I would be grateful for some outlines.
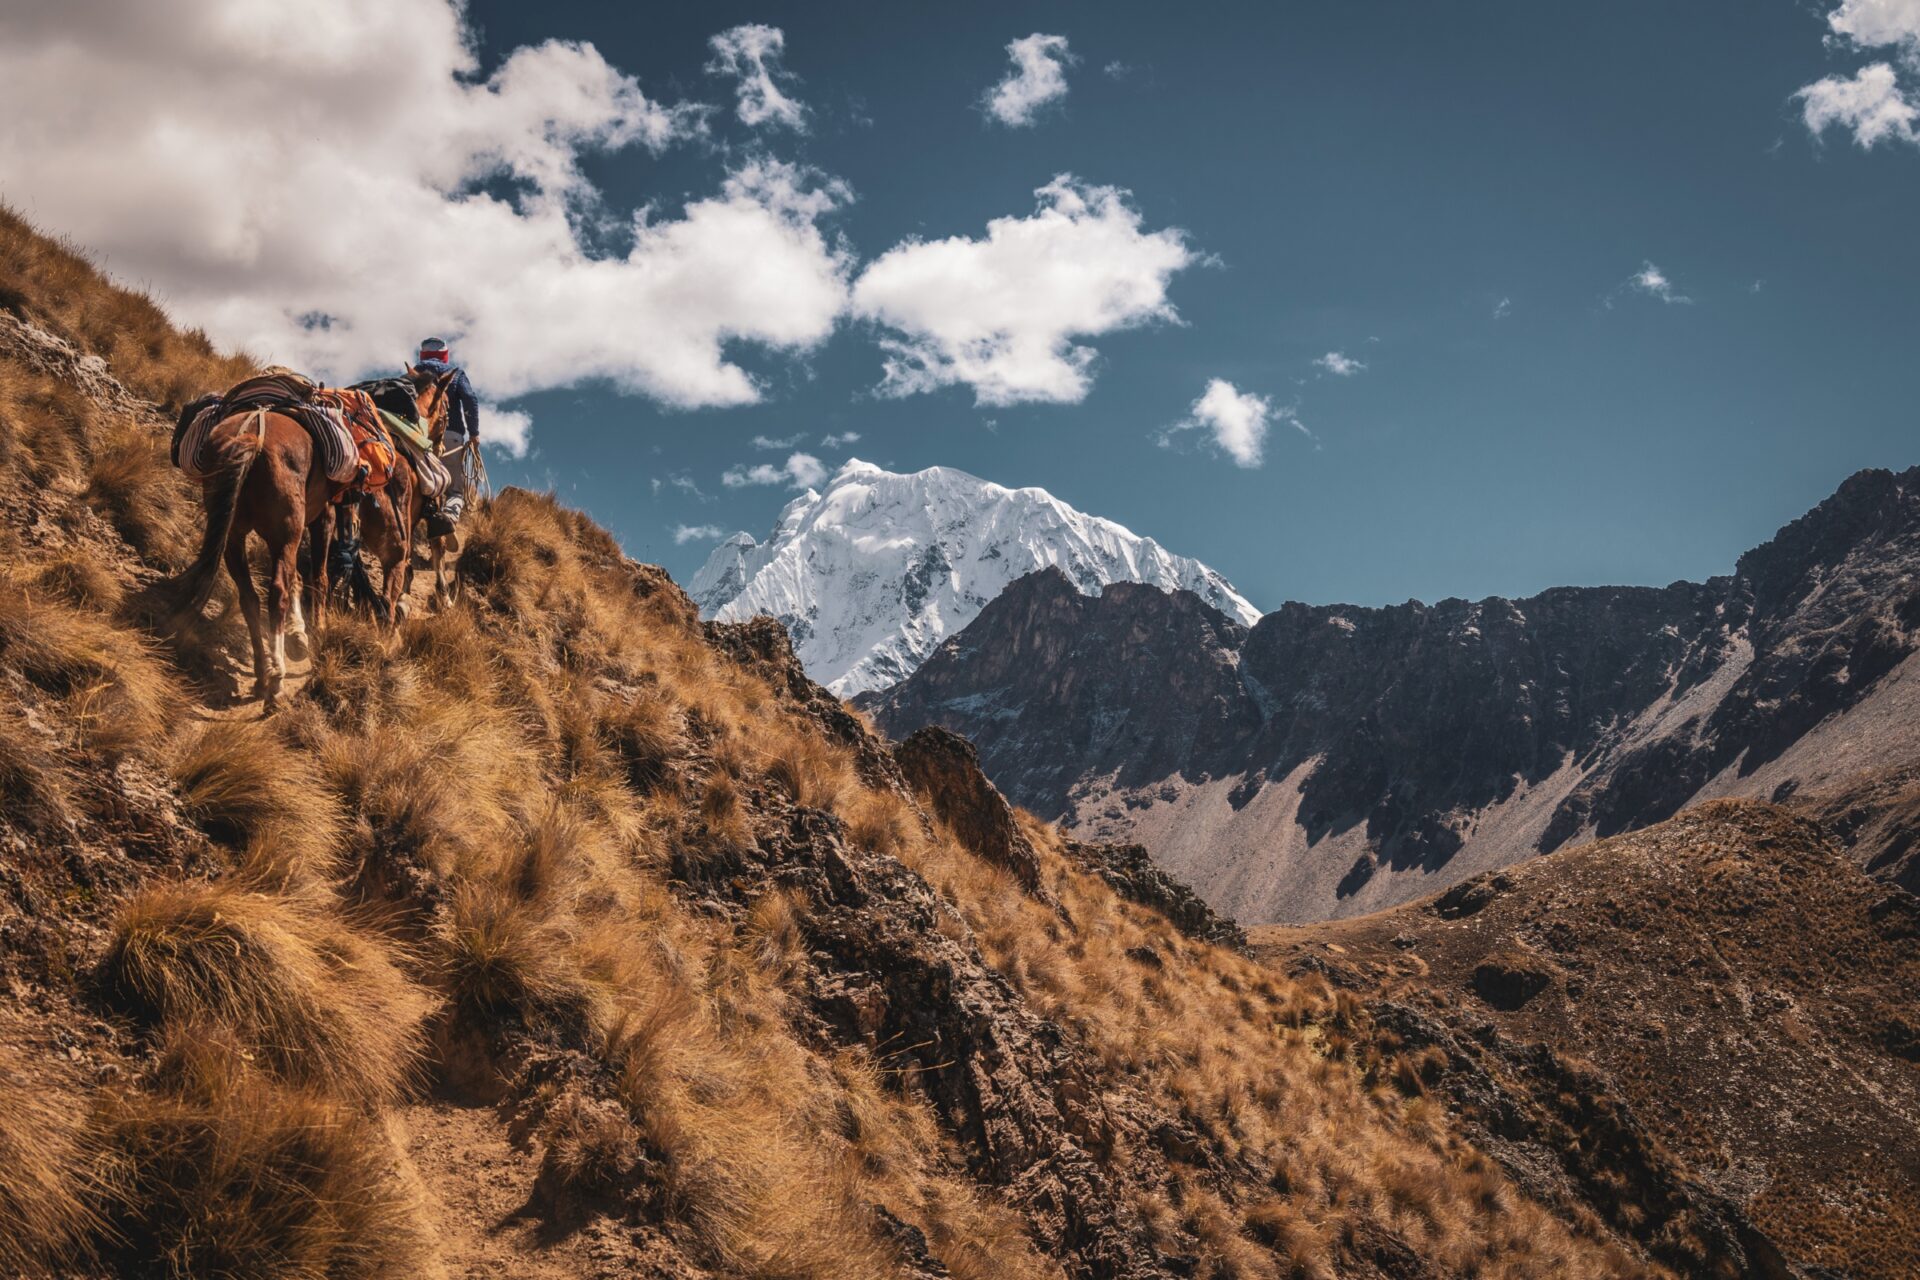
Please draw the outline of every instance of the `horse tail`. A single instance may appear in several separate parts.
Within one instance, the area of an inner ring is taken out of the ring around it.
[[[197,557],[177,581],[180,596],[175,611],[176,616],[200,613],[213,593],[224,554],[236,517],[242,489],[265,440],[265,412],[256,410],[258,417],[254,427],[223,443],[217,468],[207,484],[205,494],[206,523]]]

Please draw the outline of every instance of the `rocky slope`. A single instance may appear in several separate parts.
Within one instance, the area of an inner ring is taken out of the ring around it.
[[[1421,1052],[1434,1093],[1448,1099],[1508,1167],[1532,1169],[1529,1188],[1544,1197],[1641,1165],[1640,1187],[1693,1202],[1727,1236],[1748,1241],[1748,1275],[1908,1276],[1920,1273],[1920,1024],[1911,997],[1920,981],[1920,898],[1861,873],[1816,825],[1765,803],[1713,801],[1658,826],[1474,878],[1431,900],[1348,921],[1252,930],[1258,955],[1285,972],[1319,975],[1368,1002],[1398,1048]],[[1621,1196],[1617,1215],[1666,1213],[1644,1190]]]
[[[1920,762],[1920,472],[1864,471],[1721,578],[1660,588],[1559,588],[1522,600],[1445,601],[1380,609],[1288,604],[1247,628],[1190,595],[1121,586],[1087,598],[1049,572],[1018,581],[900,685],[861,701],[892,734],[938,723],[974,739],[988,773],[1018,801],[1093,838],[1137,840],[1221,910],[1250,921],[1316,919],[1386,907],[1526,856],[1653,823],[1706,796],[1854,795],[1859,856],[1896,872],[1912,866],[1898,821],[1899,787],[1859,794],[1856,775]]]
[[[494,1275],[816,1280],[1245,1277],[1657,1276],[1739,1270],[1751,1252],[1697,1205],[1670,1199],[1658,1224],[1605,1218],[1608,1185],[1544,1199],[1424,1090],[1416,1063],[1386,1046],[1367,1007],[1315,976],[1287,979],[1241,954],[1238,935],[1130,852],[1081,845],[1008,806],[949,737],[884,741],[806,675],[777,623],[707,624],[660,570],[627,560],[607,533],[548,498],[511,490],[469,514],[456,604],[387,629],[335,612],[275,718],[233,695],[243,633],[230,615],[167,622],[168,579],[195,538],[196,498],[164,460],[169,409],[241,370],[0,210],[0,991],[0,1275],[401,1278]]]
[[[809,673],[842,696],[885,687],[908,675],[948,635],[962,628],[1011,581],[1044,566],[1056,567],[1082,592],[1096,593],[1111,582],[1135,581],[1188,590],[1245,623],[1259,615],[1220,575],[1196,561],[1178,556],[1108,520],[1083,514],[1038,488],[1009,489],[943,466],[901,476],[856,460],[843,465],[822,494],[809,490],[786,507],[765,544],[738,533],[717,548],[690,585],[704,616],[730,622],[766,615],[786,626]]]

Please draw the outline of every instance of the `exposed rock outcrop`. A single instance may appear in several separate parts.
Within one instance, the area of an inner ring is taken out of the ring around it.
[[[963,842],[987,859],[1009,870],[1028,891],[1037,888],[1039,881],[1038,857],[1031,843],[1018,828],[1011,807],[981,772],[974,747],[961,736],[931,725],[917,731],[894,748],[894,756],[909,783],[926,797],[934,812],[953,829]]]

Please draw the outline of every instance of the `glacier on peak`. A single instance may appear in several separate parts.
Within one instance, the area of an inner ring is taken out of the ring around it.
[[[1131,581],[1193,592],[1234,619],[1250,625],[1260,613],[1217,572],[1101,517],[1086,515],[1039,488],[1011,489],[945,466],[899,475],[859,459],[848,459],[819,492],[809,489],[784,506],[766,542],[739,532],[717,546],[689,586],[703,617],[735,622],[765,613],[783,622],[808,673],[842,697],[888,686],[908,676],[949,635],[960,631],[1010,582],[1040,568],[1056,566],[1083,591],[1092,595],[1114,581]]]

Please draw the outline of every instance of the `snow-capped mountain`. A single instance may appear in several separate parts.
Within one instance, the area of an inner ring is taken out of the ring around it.
[[[766,543],[740,532],[719,545],[692,581],[691,594],[705,617],[734,622],[765,613],[784,623],[809,674],[843,697],[889,686],[906,677],[949,635],[966,626],[1007,584],[1039,568],[1057,566],[1086,594],[1096,594],[1109,582],[1132,581],[1190,591],[1249,626],[1260,613],[1218,573],[1197,561],[1179,556],[1109,520],[1081,513],[1039,488],[1010,489],[944,466],[902,476],[850,459],[820,493],[810,489],[786,506]]]

